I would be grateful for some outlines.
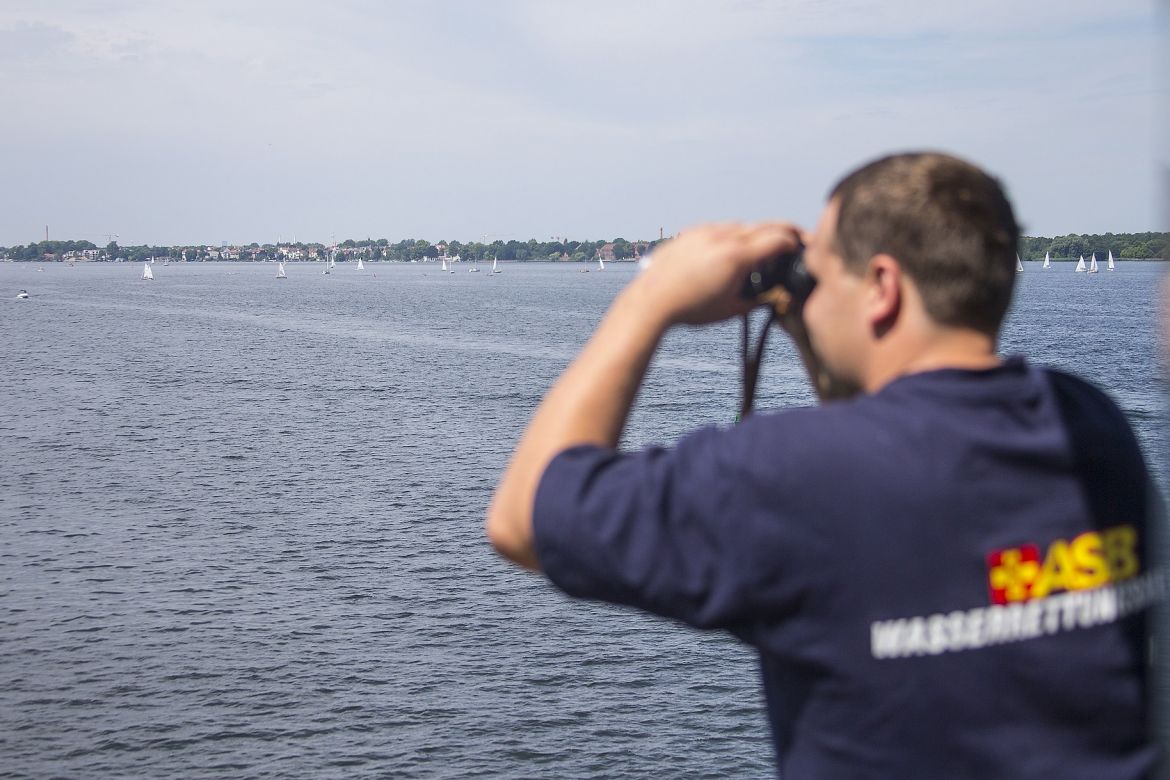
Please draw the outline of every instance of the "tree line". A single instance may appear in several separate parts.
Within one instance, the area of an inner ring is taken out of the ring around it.
[[[371,259],[407,262],[434,259],[441,255],[440,247],[445,247],[445,253],[450,256],[459,255],[463,260],[488,261],[494,258],[504,261],[533,261],[564,260],[582,262],[592,260],[603,247],[612,244],[613,259],[631,259],[650,250],[658,241],[628,241],[621,237],[609,240],[581,241],[564,239],[541,242],[534,239],[485,242],[440,241],[433,244],[423,239],[406,239],[392,244],[386,239],[346,240],[337,245],[340,250],[356,251]]]
[[[610,240],[589,241],[559,240],[540,242],[534,239],[485,242],[442,241],[434,243],[420,239],[406,239],[393,243],[385,239],[345,240],[334,247],[319,243],[248,244],[229,248],[234,253],[239,252],[241,260],[274,260],[283,256],[279,249],[296,249],[306,253],[313,251],[320,258],[327,257],[336,250],[341,260],[346,256],[359,256],[372,260],[407,262],[435,259],[444,254],[472,261],[489,261],[494,258],[504,261],[531,261],[564,260],[580,262],[591,261],[604,246],[611,245],[614,260],[631,259],[650,250],[658,241],[628,241],[621,237]],[[100,259],[112,261],[120,257],[135,263],[152,257],[179,259],[184,256],[191,261],[206,260],[223,250],[201,246],[122,246],[110,241],[102,250]],[[9,248],[0,247],[0,257],[20,261],[60,259],[68,252],[99,248],[90,241],[43,241]]]
[[[631,259],[652,249],[659,241],[628,241],[620,237],[611,240],[577,241],[569,239],[477,242],[444,241],[433,243],[420,239],[406,239],[393,243],[385,239],[345,240],[335,247],[341,256],[359,256],[372,260],[407,262],[438,258],[443,247],[449,256],[458,255],[468,261],[533,261],[566,260],[576,262],[590,262],[603,247],[612,244],[613,259]],[[1103,257],[1111,250],[1115,257],[1127,259],[1170,258],[1170,246],[1165,233],[1071,234],[1055,237],[1021,237],[1019,251],[1022,259],[1041,259],[1047,252],[1055,260],[1096,254]],[[101,260],[125,259],[132,262],[144,261],[150,257],[179,259],[184,256],[193,261],[208,259],[217,250],[202,246],[122,246],[110,241],[101,253]],[[60,259],[68,252],[99,249],[91,241],[42,241],[8,248],[0,247],[0,257],[20,261]],[[240,260],[275,260],[282,256],[277,245],[252,243],[232,250],[240,250]],[[315,250],[318,257],[325,258],[336,249],[322,243],[299,243],[278,245],[303,251]]]
[[[1094,253],[1103,258],[1110,250],[1115,257],[1129,259],[1169,259],[1167,233],[1146,232],[1140,233],[1071,234],[1055,237],[1021,237],[1019,252],[1022,258],[1030,260],[1042,259],[1047,252],[1053,259],[1074,259],[1082,256],[1087,257]]]
[[[0,247],[0,257],[5,257],[15,260],[41,260],[47,255],[58,257],[68,252],[78,252],[86,250],[93,250],[98,248],[95,244],[89,241],[80,240],[60,241],[43,241],[27,245],[8,248]]]

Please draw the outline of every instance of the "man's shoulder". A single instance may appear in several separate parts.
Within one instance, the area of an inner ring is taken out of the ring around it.
[[[908,376],[882,390],[816,406],[790,408],[760,412],[731,427],[707,427],[684,437],[684,449],[713,457],[764,465],[787,465],[805,472],[810,466],[858,464],[880,471],[894,458],[915,458],[982,443],[989,437],[1010,437],[1021,446],[1049,445],[1052,439],[1038,435],[1068,437],[1074,447],[1097,442],[1138,452],[1134,436],[1123,412],[1107,393],[1086,380],[1057,369],[1034,367],[1015,357],[991,372],[940,371]]]
[[[1047,380],[1063,413],[1080,415],[1089,414],[1111,418],[1116,421],[1125,421],[1124,413],[1109,394],[1091,382],[1066,371],[1054,368],[1039,369]]]
[[[798,435],[807,434],[813,438],[807,443],[820,442],[829,445],[842,440],[847,441],[868,435],[875,429],[884,427],[903,414],[910,415],[912,411],[879,395],[860,394],[852,398],[832,401],[815,406],[789,408],[773,410],[749,418],[746,430],[758,436]]]
[[[1073,458],[1086,473],[1109,474],[1119,478],[1128,475],[1144,475],[1146,471],[1143,456],[1135,434],[1124,412],[1108,393],[1091,383],[1072,374],[1056,369],[1045,369],[1044,372],[1051,386],[1056,405]]]
[[[885,414],[877,410],[883,403],[871,396],[859,396],[852,399],[835,401],[812,407],[799,407],[768,411],[754,415],[735,427],[726,430],[726,447],[728,451],[762,465],[779,465],[787,463],[801,472],[825,464],[840,466],[855,459],[870,459],[874,446],[890,444],[899,427],[896,418],[899,413]]]

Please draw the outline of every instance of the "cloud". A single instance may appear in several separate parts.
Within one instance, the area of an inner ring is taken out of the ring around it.
[[[38,23],[20,22],[6,29],[0,29],[0,62],[7,68],[13,68],[19,71],[32,67],[62,53],[71,43],[73,36],[60,27]]]

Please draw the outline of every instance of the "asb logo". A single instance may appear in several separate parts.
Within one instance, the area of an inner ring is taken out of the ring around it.
[[[1030,544],[994,551],[987,556],[990,595],[993,603],[1004,604],[1040,599],[1057,592],[1089,589],[1132,578],[1141,571],[1137,548],[1137,532],[1132,525],[1122,525],[1100,531],[1087,532],[1069,540],[1058,539],[1050,544],[1042,556],[1038,545]]]

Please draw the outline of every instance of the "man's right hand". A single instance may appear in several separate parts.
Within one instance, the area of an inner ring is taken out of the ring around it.
[[[780,252],[796,250],[800,245],[800,233],[794,225],[776,222],[752,225],[734,224],[705,225],[686,230],[679,237],[654,248],[652,265],[631,284],[650,308],[648,314],[658,317],[666,324],[703,324],[722,320],[748,312],[757,302],[740,297],[744,282],[753,269],[767,258]]]

